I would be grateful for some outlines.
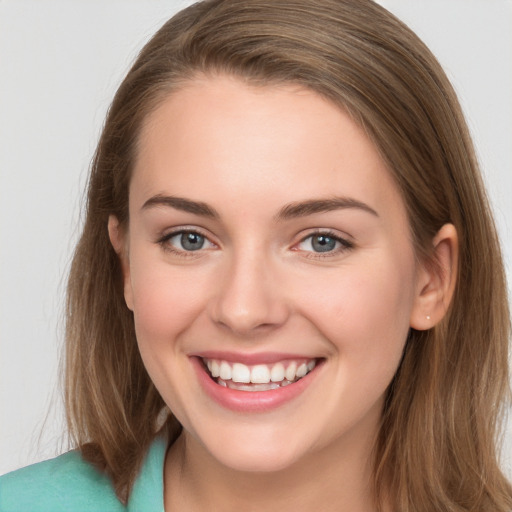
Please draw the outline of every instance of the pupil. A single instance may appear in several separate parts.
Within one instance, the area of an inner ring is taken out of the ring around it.
[[[202,248],[204,244],[204,237],[196,233],[183,233],[181,236],[181,243],[183,248],[190,251],[198,250]]]
[[[336,240],[330,237],[322,235],[317,235],[319,236],[314,237],[312,243],[313,248],[317,252],[327,252],[335,249]]]

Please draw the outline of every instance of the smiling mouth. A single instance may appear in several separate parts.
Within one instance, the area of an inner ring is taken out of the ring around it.
[[[247,365],[237,362],[230,362],[218,359],[202,358],[203,365],[206,370],[214,382],[221,386],[236,390],[253,392],[258,391],[268,391],[277,389],[287,386],[296,382],[303,378],[315,368],[317,364],[317,359],[304,359],[290,360],[268,364]]]

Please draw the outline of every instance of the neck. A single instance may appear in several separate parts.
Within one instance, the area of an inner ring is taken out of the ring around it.
[[[361,432],[344,436],[324,449],[308,455],[286,469],[273,472],[241,472],[225,466],[209,454],[204,447],[184,431],[167,453],[165,469],[165,510],[179,510],[184,512],[208,510],[221,510],[225,512],[264,510],[268,512],[309,512],[313,510],[335,510],[341,512],[371,512],[375,510],[371,490],[372,458],[373,436],[360,436]]]

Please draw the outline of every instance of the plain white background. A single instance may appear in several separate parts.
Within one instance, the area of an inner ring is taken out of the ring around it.
[[[58,358],[63,339],[62,310],[67,269],[80,226],[80,208],[89,165],[107,108],[117,86],[140,48],[168,17],[191,1],[184,0],[110,0],[106,2],[78,0],[0,0],[0,474],[27,464],[53,456],[66,447],[58,379],[59,367]],[[512,0],[381,0],[382,4],[411,26],[439,58],[458,92],[474,138],[493,205],[502,240],[509,278],[512,274],[512,206],[509,198],[512,190]],[[508,422],[503,464],[512,477],[512,418]]]

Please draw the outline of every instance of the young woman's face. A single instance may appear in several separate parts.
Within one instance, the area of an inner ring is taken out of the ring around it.
[[[378,427],[385,391],[398,368],[418,294],[418,272],[403,201],[376,148],[348,115],[313,92],[292,86],[255,88],[235,79],[219,77],[195,81],[169,96],[147,119],[131,184],[129,208],[130,221],[124,247],[125,298],[134,314],[137,338],[144,363],[159,392],[184,427],[189,446],[195,446],[205,455],[233,469],[267,471],[282,469],[318,455],[368,451]]]

